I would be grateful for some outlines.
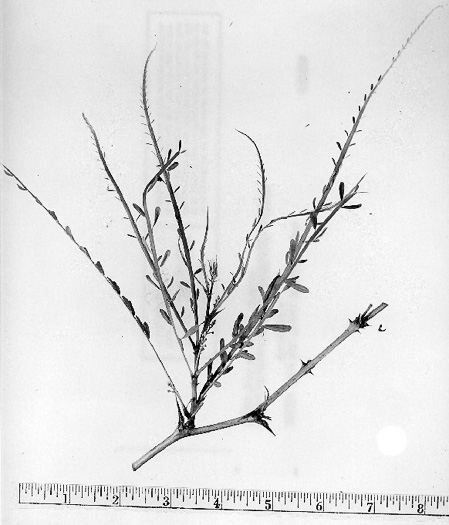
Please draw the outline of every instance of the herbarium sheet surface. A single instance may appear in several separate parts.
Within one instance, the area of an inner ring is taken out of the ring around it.
[[[25,510],[16,504],[18,481],[125,485],[436,494],[449,493],[448,450],[448,210],[449,72],[448,7],[434,10],[371,97],[329,199],[337,203],[364,177],[351,208],[339,211],[322,237],[310,246],[270,323],[281,328],[261,331],[247,355],[210,390],[194,424],[207,425],[248,414],[341,333],[369,305],[389,304],[358,334],[353,335],[266,410],[272,435],[261,425],[243,425],[180,440],[134,472],[130,464],[172,433],[179,420],[175,393],[142,330],[110,285],[42,207],[9,176],[2,179],[2,353],[4,389],[4,523],[166,523],[227,522],[229,515],[174,511],[129,511],[41,507]],[[182,213],[194,270],[201,268],[201,247],[209,224],[204,256],[209,284],[214,262],[217,266],[216,294],[223,293],[235,273],[263,199],[263,224],[293,212],[314,211],[364,101],[416,27],[437,4],[431,1],[210,1],[80,1],[4,1],[3,162],[58,219],[118,286],[151,332],[151,340],[188,410],[190,379],[178,342],[162,312],[167,310],[159,290],[145,276],[154,277],[108,177],[82,114],[97,133],[101,152],[128,202],[141,205],[142,188],[157,174],[160,164],[147,131],[141,91],[144,62],[153,48],[147,71],[148,107],[164,162],[177,152],[180,139],[184,153],[168,168]],[[292,240],[314,218],[307,214],[278,221],[263,232],[252,250],[248,270],[218,315],[201,363],[218,353],[221,337],[228,342],[240,312],[245,323],[291,255]],[[155,234],[167,285],[173,275],[172,293],[181,288],[177,299],[186,329],[196,338],[189,274],[178,247],[179,225],[159,182],[148,198]],[[232,523],[272,522],[278,515],[233,514]],[[190,335],[179,334],[186,346]]]

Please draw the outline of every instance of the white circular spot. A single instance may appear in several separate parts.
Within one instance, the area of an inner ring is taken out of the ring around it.
[[[381,453],[388,456],[397,456],[404,452],[407,445],[407,438],[403,429],[399,426],[389,425],[380,430],[377,435],[377,441],[378,447]]]

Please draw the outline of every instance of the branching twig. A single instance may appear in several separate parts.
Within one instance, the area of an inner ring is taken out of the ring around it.
[[[311,372],[314,367],[340,345],[344,341],[353,334],[368,326],[368,321],[387,307],[387,303],[383,303],[376,308],[370,311],[372,304],[363,314],[359,314],[339,336],[329,345],[313,359],[302,365],[298,372],[282,385],[272,394],[267,397],[264,401],[253,410],[242,416],[217,423],[200,427],[176,429],[172,434],[133,463],[133,470],[136,470],[165,449],[181,439],[215,431],[247,423],[256,423],[261,425],[271,432],[267,419],[271,419],[265,413],[266,409],[272,404],[294,384],[303,376]]]
[[[68,226],[64,227],[57,217],[56,213],[45,206],[40,200],[10,169],[3,165],[4,169],[4,173],[8,176],[12,177],[19,183],[18,186],[22,191],[26,191],[35,201],[41,207],[49,214],[56,223],[66,234],[70,239],[84,254],[120,298],[136,322],[143,333],[150,346],[168,379],[170,385],[179,402],[185,409],[185,405],[164,363],[152,342],[150,338],[150,330],[147,322],[142,320],[135,312],[134,308],[130,300],[121,294],[121,290],[118,284],[105,274],[103,267],[100,261],[94,262],[87,248],[79,244],[74,237],[70,227]]]
[[[257,423],[272,432],[266,410],[301,378],[312,371],[316,365],[352,334],[368,326],[369,321],[387,307],[383,302],[376,308],[369,307],[350,322],[348,327],[329,345],[313,359],[302,364],[296,373],[280,386],[253,410],[239,417],[200,427],[195,426],[195,417],[202,407],[211,388],[221,386],[221,379],[231,372],[239,359],[254,360],[254,340],[265,331],[288,332],[291,328],[289,324],[274,323],[272,318],[278,314],[280,298],[290,289],[303,294],[310,291],[293,275],[298,266],[306,262],[305,255],[310,246],[321,240],[331,222],[342,209],[358,209],[362,203],[353,203],[353,198],[358,194],[363,177],[347,192],[343,180],[338,183],[338,198],[330,197],[350,148],[355,145],[354,139],[368,104],[378,88],[419,29],[438,6],[436,6],[410,35],[389,66],[370,88],[352,119],[352,124],[344,142],[336,142],[340,154],[333,161],[333,169],[329,179],[313,202],[311,207],[274,218],[263,224],[265,207],[267,178],[261,154],[255,141],[245,133],[239,132],[250,140],[256,150],[260,174],[260,201],[256,216],[248,233],[235,271],[220,295],[215,295],[214,286],[218,278],[218,267],[216,259],[206,261],[206,246],[209,234],[209,214],[207,210],[205,231],[201,246],[195,250],[201,267],[193,269],[192,256],[195,240],[189,243],[183,218],[175,193],[179,188],[173,189],[171,177],[178,164],[179,156],[183,153],[181,140],[177,151],[169,150],[167,156],[163,157],[150,115],[147,91],[148,67],[154,48],[145,61],[142,84],[142,104],[146,125],[158,162],[157,173],[144,186],[141,206],[133,204],[139,215],[136,220],[128,203],[107,163],[97,135],[87,118],[83,117],[92,135],[95,147],[107,176],[125,211],[133,232],[131,236],[136,238],[152,272],[147,279],[161,294],[165,309],[159,309],[162,316],[170,325],[189,372],[191,389],[190,402],[184,403],[150,337],[149,326],[135,312],[132,302],[123,295],[118,284],[106,275],[100,261],[94,262],[86,248],[77,243],[69,227],[62,226],[54,212],[47,208],[23,183],[15,174],[5,167],[4,173],[17,181],[19,189],[26,192],[50,215],[101,274],[118,295],[144,334],[164,371],[175,396],[178,413],[178,423],[174,432],[133,464],[135,470],[180,439],[248,423]],[[217,350],[204,362],[203,353],[206,349],[208,336],[214,331],[218,316],[228,298],[239,286],[246,275],[256,244],[264,231],[283,220],[305,217],[304,228],[291,239],[281,269],[264,287],[259,286],[260,300],[248,317],[242,311],[236,316],[231,334],[221,338]],[[174,275],[168,278],[162,268],[170,255],[171,250],[159,251],[154,231],[161,209],[156,206],[154,219],[150,216],[148,201],[150,192],[160,182],[166,190],[173,210],[181,259],[189,275],[188,282],[180,280],[180,285],[187,287],[190,293],[190,306],[193,316],[193,324],[189,329],[184,319],[185,307],[175,303],[179,290],[173,294],[168,291],[174,280]],[[189,341],[193,351],[193,359],[190,363],[184,347],[184,341]],[[136,224],[141,215],[145,219],[146,231],[143,235]],[[200,319],[200,306],[205,318]]]

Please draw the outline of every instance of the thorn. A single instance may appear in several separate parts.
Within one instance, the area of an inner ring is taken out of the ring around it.
[[[184,425],[184,418],[181,410],[179,404],[178,399],[176,399],[176,401],[178,412],[178,429],[181,430],[183,429]]]
[[[301,359],[302,367],[308,366],[307,365],[312,361],[310,360],[309,360],[305,362],[302,360]],[[312,369],[307,372],[307,373],[311,373],[310,374],[314,375],[312,371]]]
[[[266,391],[266,397],[265,401],[267,401],[269,397],[270,393],[269,395],[269,391],[267,387],[265,385],[264,387]]]
[[[258,423],[268,430],[273,436],[277,436],[276,435],[270,427],[268,423],[265,419],[261,419]],[[268,416],[263,416],[266,417]]]

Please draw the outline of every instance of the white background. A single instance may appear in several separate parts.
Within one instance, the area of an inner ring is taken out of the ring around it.
[[[16,499],[18,481],[402,493],[449,494],[448,419],[449,408],[448,242],[449,37],[447,8],[437,10],[418,34],[372,100],[341,179],[349,186],[365,173],[361,209],[341,214],[301,269],[300,282],[310,288],[310,295],[286,294],[278,319],[294,327],[289,334],[267,334],[255,348],[256,362],[238,361],[238,370],[223,379],[223,387],[212,392],[198,422],[206,424],[245,413],[262,401],[265,386],[272,391],[346,328],[347,321],[372,303],[388,302],[389,306],[362,334],[351,338],[269,409],[276,438],[259,427],[243,426],[178,442],[135,473],[130,463],[170,433],[176,423],[176,412],[162,372],[138,328],[111,289],[43,210],[4,176],[2,183],[2,219],[3,511],[5,524],[136,523],[279,522],[299,519],[294,515],[144,511],[47,507],[19,508]],[[436,3],[431,1],[208,1],[4,1],[3,94],[3,162],[29,186],[104,266],[152,327],[153,338],[186,395],[185,373],[169,334],[158,314],[162,302],[144,280],[145,263],[128,232],[119,204],[108,191],[81,113],[85,112],[96,128],[111,167],[131,202],[138,202],[143,184],[154,171],[154,158],[148,153],[139,105],[142,65],[157,40],[156,64],[167,52],[158,34],[149,32],[151,13],[219,14],[218,61],[208,74],[213,128],[221,140],[206,160],[200,154],[210,138],[201,136],[188,119],[188,102],[176,106],[180,135],[162,143],[166,152],[181,137],[187,151],[177,172],[193,237],[200,244],[207,205],[212,216],[208,257],[218,253],[220,275],[226,283],[257,209],[255,152],[235,127],[254,137],[262,153],[268,174],[267,218],[308,207],[329,177],[337,146],[369,87],[385,69],[409,34]],[[304,221],[283,222],[261,239],[245,284],[236,291],[215,333],[226,337],[237,314],[257,304],[257,284],[265,287],[282,265],[289,240]],[[379,431],[394,425],[405,439],[403,452],[392,457],[379,448]],[[151,108],[160,135],[172,106]],[[159,250],[168,248],[162,229],[172,216],[164,207]],[[194,73],[187,71],[179,84],[192,82]]]

